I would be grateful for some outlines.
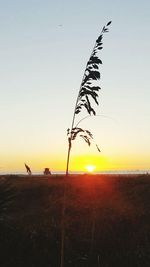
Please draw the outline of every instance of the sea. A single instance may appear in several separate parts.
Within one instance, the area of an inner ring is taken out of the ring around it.
[[[91,174],[115,174],[119,175],[120,174],[129,175],[131,174],[136,175],[140,174],[138,175],[145,174],[150,174],[150,169],[145,169],[147,170],[143,169],[145,170],[111,170],[107,171],[109,170],[97,171],[97,172],[95,171]],[[0,171],[0,175],[24,175],[28,174],[24,171],[15,171],[11,172],[5,171]],[[89,174],[89,172],[81,171],[70,171],[69,174]],[[65,171],[51,171],[52,174],[57,175],[62,175],[60,174],[64,175],[65,173]],[[36,171],[31,173],[34,175],[43,175],[43,172],[38,172],[40,171],[36,172]]]

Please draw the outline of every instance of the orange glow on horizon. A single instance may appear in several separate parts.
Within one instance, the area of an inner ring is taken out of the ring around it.
[[[134,170],[149,170],[149,158],[143,157],[138,158],[136,155],[125,155],[121,157],[120,155],[105,155],[101,153],[97,155],[83,154],[78,155],[76,154],[71,155],[70,160],[69,172],[85,172],[85,168],[88,172],[97,171],[95,172],[108,171]],[[66,167],[66,155],[62,153],[63,154],[57,154],[53,155],[45,154],[35,155],[19,154],[14,157],[14,155],[6,156],[0,157],[1,166],[0,167],[0,172],[26,172],[24,165],[24,161],[28,164],[33,172],[43,172],[44,168],[47,167],[53,172],[61,171],[65,173]],[[95,166],[95,168],[89,167],[87,166]]]

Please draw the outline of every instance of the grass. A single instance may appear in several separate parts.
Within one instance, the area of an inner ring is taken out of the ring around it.
[[[63,208],[64,186],[66,194],[65,205],[65,234],[64,267],[83,267],[150,267],[150,203],[149,199],[150,193],[150,176],[124,175],[73,175],[67,178],[59,175],[54,175],[49,178],[41,176],[6,176],[0,177],[0,204],[2,199],[4,200],[2,207],[0,205],[0,267],[55,267],[60,266],[62,212]]]

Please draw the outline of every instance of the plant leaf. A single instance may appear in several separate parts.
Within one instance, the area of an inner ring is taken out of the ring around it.
[[[97,63],[95,64],[102,64],[102,61],[96,56],[91,56],[87,64],[88,65]]]
[[[98,68],[97,64],[93,64],[93,68],[98,69]]]
[[[99,86],[95,86],[89,87],[91,86],[85,86],[85,88],[87,88],[93,91],[99,91],[101,88]]]
[[[112,22],[113,21],[109,21],[106,26],[109,26]]]
[[[96,43],[98,43],[102,41],[103,35],[101,34],[96,41]]]
[[[90,147],[91,143],[89,139],[86,135],[80,135],[80,138],[81,136]]]
[[[101,151],[98,146],[97,143],[96,145],[98,152],[102,152]]]
[[[84,130],[82,128],[74,127],[71,132],[71,140],[75,140],[75,139],[80,132],[84,132]]]
[[[93,139],[93,135],[92,134],[89,130],[85,130],[85,131],[90,137],[91,138]]]

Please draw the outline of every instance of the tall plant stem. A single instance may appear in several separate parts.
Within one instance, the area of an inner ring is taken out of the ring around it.
[[[68,171],[69,167],[70,154],[71,150],[71,146],[69,146],[68,149],[67,160],[66,173],[66,177],[68,177],[69,173]],[[70,142],[71,142],[71,141],[70,140]]]
[[[68,139],[68,150],[67,159],[66,174],[66,178],[69,174],[69,167],[70,155],[72,144],[72,133],[71,135]],[[73,126],[74,128],[75,117],[75,113],[78,101],[79,96],[79,92],[78,95],[75,106],[75,109],[74,110],[72,123],[70,132],[72,132]]]
[[[63,200],[62,211],[62,215],[61,230],[61,252],[60,263],[60,267],[64,267],[64,256],[65,252],[64,254],[65,250],[65,217],[66,201],[66,185],[64,180],[64,191]]]

